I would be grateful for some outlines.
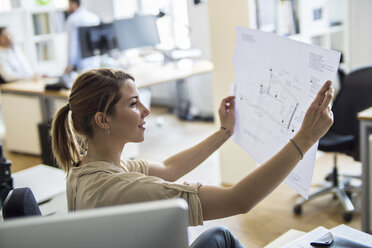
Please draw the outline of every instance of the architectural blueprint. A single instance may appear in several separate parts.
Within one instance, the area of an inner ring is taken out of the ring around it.
[[[307,109],[318,91],[327,80],[334,80],[337,72],[341,53],[296,41],[273,34],[241,27],[237,27],[237,37],[234,58],[235,79],[234,92],[236,99],[236,125],[233,140],[237,143],[260,164],[265,162],[277,152],[298,132]],[[286,183],[307,199],[312,177],[317,147],[317,143],[311,148],[285,181]]]

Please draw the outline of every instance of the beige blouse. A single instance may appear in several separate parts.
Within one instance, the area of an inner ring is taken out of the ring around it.
[[[173,198],[182,198],[188,202],[190,225],[202,225],[203,221],[203,217],[201,204],[196,192],[201,185],[200,183],[189,184],[189,183],[180,184],[168,182],[153,176],[148,176],[148,162],[144,160],[127,160],[121,162],[121,169],[108,162],[102,161],[96,161],[73,168],[69,171],[67,179],[67,198],[69,211],[124,204]]]

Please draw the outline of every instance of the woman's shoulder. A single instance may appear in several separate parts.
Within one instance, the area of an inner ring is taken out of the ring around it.
[[[121,162],[121,164],[125,166],[140,165],[147,165],[148,163],[148,161],[144,159],[122,159]]]
[[[126,172],[138,172],[143,174],[148,175],[148,162],[147,160],[139,159],[129,160],[131,159],[124,159],[126,160],[121,160],[121,164],[123,168]]]
[[[69,172],[69,175],[77,176],[81,176],[86,174],[103,173],[113,173],[122,172],[122,170],[111,163],[106,161],[94,161],[92,162],[87,163],[83,164],[80,164],[79,166],[71,168]]]

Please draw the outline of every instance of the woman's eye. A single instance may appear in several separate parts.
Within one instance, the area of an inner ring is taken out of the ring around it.
[[[129,106],[136,106],[138,102],[134,102]]]

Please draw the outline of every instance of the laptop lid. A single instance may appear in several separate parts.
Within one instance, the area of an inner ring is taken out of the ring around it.
[[[48,248],[53,247],[57,248],[76,247],[98,248],[135,247],[133,248],[152,247],[172,248],[179,247],[188,247],[188,238],[187,234],[188,218],[188,207],[186,201],[179,199],[173,199],[134,204],[85,210],[58,216],[31,217],[7,221],[0,224],[0,247],[29,247]]]

